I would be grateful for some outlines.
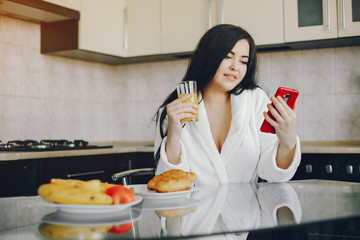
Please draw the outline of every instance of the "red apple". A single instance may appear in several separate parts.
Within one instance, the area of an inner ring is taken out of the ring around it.
[[[116,186],[111,187],[106,190],[105,193],[113,198],[113,205],[124,204],[126,204],[135,201],[135,197],[134,192],[124,186],[120,185],[116,185]]]

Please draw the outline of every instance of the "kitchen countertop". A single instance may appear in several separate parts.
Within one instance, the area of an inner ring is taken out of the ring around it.
[[[157,199],[146,198],[140,203],[130,208],[104,213],[81,212],[81,214],[72,214],[77,208],[67,209],[70,213],[57,210],[55,206],[46,205],[39,196],[23,197],[0,198],[1,219],[0,224],[0,239],[11,239],[15,240],[26,239],[104,239],[181,239],[187,237],[194,239],[245,239],[249,236],[253,239],[264,239],[264,236],[271,236],[275,239],[307,239],[312,236],[330,238],[335,236],[345,239],[357,239],[360,233],[359,228],[353,227],[359,224],[360,218],[360,184],[322,180],[305,180],[283,183],[237,184],[213,186],[203,186],[196,191],[186,193],[179,198],[169,199],[164,195]],[[125,226],[127,230],[115,233],[109,229],[125,230]],[[141,194],[141,190],[135,187],[135,193]],[[270,231],[270,235],[264,235],[265,231]],[[92,206],[87,211],[96,209]]]
[[[113,148],[96,149],[76,150],[49,151],[35,152],[0,152],[0,161],[6,161],[26,159],[51,158],[58,157],[80,156],[85,155],[91,155],[114,154],[122,153],[139,152],[154,152],[153,142],[149,141],[139,142],[117,142],[103,142],[99,143],[93,142],[88,145],[113,145]],[[360,141],[301,141],[301,149],[302,153],[308,154],[315,153],[313,154],[326,153],[343,153],[347,154],[352,153],[360,153]]]
[[[89,155],[117,154],[120,153],[143,152],[154,152],[153,142],[100,142],[102,143],[96,142],[92,142],[88,145],[93,145],[106,146],[113,145],[113,148],[88,149],[80,150],[72,150],[50,151],[23,152],[1,151],[0,154],[0,161],[8,161],[26,159],[53,158],[58,157],[80,156]]]
[[[301,149],[302,153],[360,153],[360,141],[302,141],[301,144]]]

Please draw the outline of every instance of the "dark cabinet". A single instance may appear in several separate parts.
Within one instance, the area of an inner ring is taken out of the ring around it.
[[[322,179],[343,181],[360,182],[360,154],[302,154],[302,158],[301,163],[293,179],[293,180],[306,179]]]
[[[40,185],[44,183],[49,183],[51,178],[74,179],[87,180],[94,179],[98,179],[104,182],[113,182],[111,176],[115,173],[137,168],[144,168],[153,167],[153,152],[135,152],[133,153],[126,153],[112,154],[64,157],[37,159],[18,160],[12,161],[0,161],[0,197],[11,196],[26,196],[37,195],[37,190]],[[141,182],[147,181],[148,177],[144,176],[137,181]],[[132,183],[136,183],[135,179]]]
[[[21,195],[26,196],[35,195],[38,184],[38,162],[33,161],[29,160],[19,160],[17,161],[0,161],[0,197],[17,196]]]

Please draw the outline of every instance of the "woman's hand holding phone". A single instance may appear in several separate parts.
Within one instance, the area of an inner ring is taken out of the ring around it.
[[[284,144],[285,143],[290,146],[294,146],[296,143],[296,110],[297,104],[295,103],[293,109],[289,107],[282,97],[278,96],[271,98],[273,104],[268,104],[267,106],[273,118],[269,117],[269,113],[264,112],[264,116],[266,121],[274,128],[277,135],[279,139],[280,143]]]
[[[271,98],[272,104],[268,104],[267,106],[269,110],[268,113],[264,112],[265,119],[261,127],[261,131],[271,133],[276,133],[279,140],[279,146],[276,158],[276,162],[278,167],[285,169],[289,167],[292,161],[295,151],[296,141],[297,143],[296,134],[296,108],[297,106],[296,101],[298,94],[298,90],[289,89],[280,87],[274,97]]]

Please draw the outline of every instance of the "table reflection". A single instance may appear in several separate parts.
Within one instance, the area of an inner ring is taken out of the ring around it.
[[[162,210],[163,215],[156,209],[142,209],[141,218],[137,225],[140,238],[157,238],[183,236],[201,236],[210,234],[227,233],[239,233],[236,237],[242,236],[245,240],[247,236],[247,231],[261,227],[272,227],[284,224],[290,224],[299,223],[301,218],[301,205],[295,190],[289,183],[282,183],[280,184],[269,184],[258,187],[254,184],[228,185],[202,187],[199,191],[191,193],[186,197],[199,201],[193,206],[189,206],[182,208],[169,209],[166,216]],[[150,201],[157,201],[158,205],[162,200],[145,200],[143,205],[147,205]]]
[[[0,239],[12,239],[16,240],[31,239],[137,239],[181,238],[186,239],[196,237],[200,239],[270,239],[260,235],[271,230],[271,239],[293,239],[293,233],[297,236],[318,236],[360,236],[360,229],[353,227],[360,224],[360,184],[355,183],[321,180],[305,180],[286,183],[271,183],[241,184],[201,187],[198,191],[190,192],[177,198],[156,200],[146,199],[139,204],[125,210],[110,213],[82,214],[66,213],[48,205],[39,196],[29,197],[0,198]],[[291,229],[286,237],[275,237],[274,233],[282,235],[284,230]]]

